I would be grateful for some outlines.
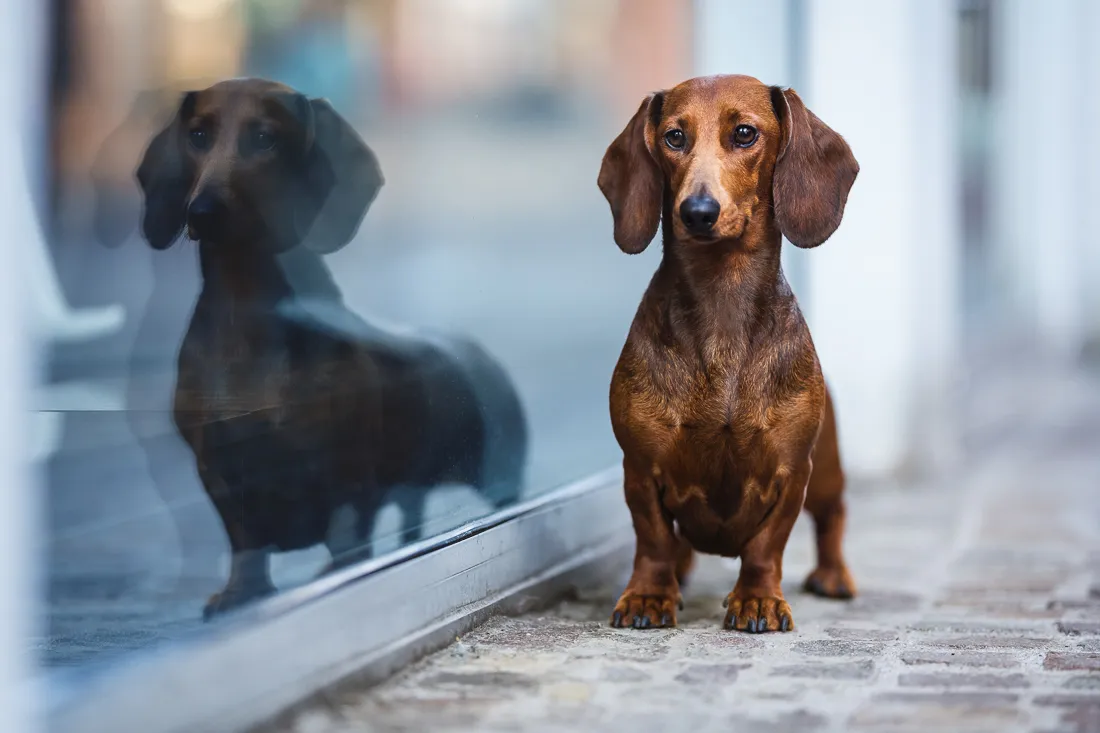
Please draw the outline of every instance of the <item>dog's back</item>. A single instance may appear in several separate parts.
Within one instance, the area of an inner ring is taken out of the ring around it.
[[[470,339],[443,334],[386,327],[366,321],[332,299],[298,298],[281,303],[279,317],[299,328],[348,344],[369,359],[376,378],[383,431],[377,477],[382,488],[405,487],[426,488],[445,483],[461,483],[480,489],[487,499],[498,505],[513,500],[520,490],[527,449],[527,426],[521,402],[507,371],[482,347]]]

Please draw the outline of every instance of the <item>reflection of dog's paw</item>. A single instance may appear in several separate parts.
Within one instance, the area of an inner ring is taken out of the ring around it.
[[[837,567],[818,567],[807,577],[804,583],[804,590],[820,597],[845,600],[853,598],[856,594],[856,587],[846,567],[841,565]]]
[[[628,591],[619,600],[612,615],[611,626],[618,628],[632,627],[638,629],[672,627],[676,626],[676,610],[680,602],[676,596],[666,594],[650,595],[635,594]]]
[[[782,597],[768,597],[762,598],[754,597],[740,598],[731,593],[726,599],[727,609],[724,628],[752,633],[762,633],[772,631],[789,631],[794,629],[793,616],[789,605]]]
[[[215,617],[238,608],[249,603],[263,598],[275,593],[275,588],[271,586],[253,589],[227,586],[226,588],[210,597],[203,609],[203,621],[209,621]]]

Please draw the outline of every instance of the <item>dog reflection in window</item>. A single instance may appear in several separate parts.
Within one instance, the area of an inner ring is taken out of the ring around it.
[[[144,196],[143,235],[153,249],[165,250],[184,232],[198,247],[203,284],[180,350],[173,413],[178,431],[193,451],[200,478],[225,527],[232,550],[231,574],[224,589],[209,600],[203,614],[207,618],[273,592],[268,555],[326,543],[337,568],[367,557],[373,520],[390,491],[401,489],[406,541],[415,539],[422,520],[424,488],[447,482],[475,486],[501,505],[514,499],[521,483],[527,441],[525,420],[519,399],[503,368],[475,343],[456,338],[400,334],[366,323],[344,307],[335,288],[333,297],[303,298],[281,263],[299,262],[325,279],[329,273],[318,256],[338,250],[351,239],[384,182],[376,158],[348,123],[324,100],[310,99],[281,84],[255,79],[235,79],[184,95],[173,121],[151,141],[136,175]],[[346,507],[355,511],[350,537],[334,531],[333,517]]]

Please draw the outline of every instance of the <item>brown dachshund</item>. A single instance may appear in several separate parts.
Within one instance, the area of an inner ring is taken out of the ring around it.
[[[639,307],[611,383],[610,407],[614,433],[624,453],[625,492],[637,539],[633,575],[613,612],[612,626],[642,628],[675,626],[681,588],[696,551],[741,559],[740,577],[727,599],[726,627],[753,633],[793,629],[793,616],[781,588],[783,551],[802,507],[814,516],[819,564],[804,583],[808,591],[831,598],[851,598],[856,591],[842,554],[845,508],[834,415],[811,337],[780,266],[781,235],[803,249],[819,246],[837,229],[859,167],[845,141],[804,106],[798,95],[742,75],[692,79],[670,90],[650,95],[606,152],[598,181],[614,215],[614,239],[625,253],[641,253],[662,225],[664,255]]]
[[[184,228],[198,246],[203,285],[179,354],[173,420],[193,452],[202,483],[224,524],[232,550],[231,574],[224,590],[210,599],[204,611],[206,618],[273,591],[268,568],[269,552],[294,550],[326,542],[336,567],[367,555],[374,517],[389,489],[407,490],[422,500],[422,490],[444,482],[465,483],[507,502],[519,489],[526,451],[526,425],[519,398],[503,369],[476,344],[461,339],[400,335],[369,325],[344,308],[334,286],[317,254],[334,251],[350,241],[383,182],[375,156],[348,124],[324,100],[312,100],[284,86],[261,80],[239,78],[186,94],[173,121],[151,142],[137,173],[145,199],[143,234],[153,248],[166,249]],[[338,537],[332,525],[335,512],[354,509],[355,527],[350,537]],[[295,283],[310,282],[303,293]]]

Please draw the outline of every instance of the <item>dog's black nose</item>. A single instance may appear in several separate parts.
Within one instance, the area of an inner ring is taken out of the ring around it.
[[[227,209],[224,200],[219,196],[209,191],[201,191],[189,204],[187,214],[188,235],[197,240],[203,240],[218,236],[224,225]]]
[[[680,209],[680,215],[684,224],[691,233],[704,233],[710,231],[717,222],[720,212],[720,204],[713,198],[706,194],[687,197],[682,203]]]

